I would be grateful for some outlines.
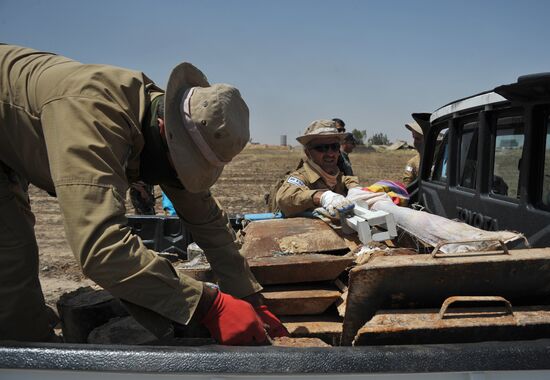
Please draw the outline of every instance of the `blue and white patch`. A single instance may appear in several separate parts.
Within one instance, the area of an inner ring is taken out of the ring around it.
[[[287,182],[294,185],[299,186],[303,186],[305,185],[303,181],[295,177],[291,176],[289,178],[288,176]]]

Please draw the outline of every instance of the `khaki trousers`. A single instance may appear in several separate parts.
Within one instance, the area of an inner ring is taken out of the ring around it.
[[[44,298],[38,276],[39,263],[38,256],[38,248],[34,231],[34,216],[31,212],[26,183],[19,178],[17,174],[0,162],[0,340],[41,341],[49,341],[53,336],[53,329],[49,326]]]

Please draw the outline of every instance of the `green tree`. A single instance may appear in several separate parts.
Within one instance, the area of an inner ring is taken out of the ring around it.
[[[364,140],[366,136],[366,130],[362,131],[356,130],[358,129],[353,129],[351,133],[352,133],[355,139],[356,139],[357,145],[364,145]]]
[[[391,143],[390,142],[386,134],[380,133],[376,133],[368,139],[368,144],[371,145],[388,145]]]

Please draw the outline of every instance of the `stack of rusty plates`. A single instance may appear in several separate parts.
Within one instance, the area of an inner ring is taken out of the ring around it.
[[[243,231],[244,241],[241,253],[247,258],[252,271],[260,283],[264,286],[263,295],[267,306],[274,314],[280,317],[293,337],[310,337],[319,338],[330,344],[338,344],[342,329],[342,318],[338,315],[334,306],[341,298],[342,291],[334,284],[339,276],[354,263],[354,256],[349,252],[356,247],[355,241],[348,239],[321,220],[308,218],[289,218],[250,222]]]
[[[330,344],[338,343],[342,330],[342,319],[338,314],[334,305],[340,300],[342,291],[333,283],[346,269],[354,264],[354,255],[349,252],[357,247],[356,242],[345,237],[319,219],[305,218],[291,218],[255,221],[251,222],[241,231],[243,244],[241,254],[247,258],[250,267],[257,280],[264,288],[262,292],[267,307],[281,319],[293,337],[319,338]],[[200,280],[215,280],[209,270],[181,266],[177,269]]]

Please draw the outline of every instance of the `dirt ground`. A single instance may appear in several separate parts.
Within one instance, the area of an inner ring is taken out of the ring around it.
[[[264,194],[268,192],[271,185],[287,171],[294,168],[303,154],[301,150],[279,147],[271,147],[253,145],[247,148],[226,167],[221,177],[211,190],[230,216],[247,213],[265,212]],[[82,286],[93,286],[93,282],[83,276],[66,242],[61,214],[57,201],[42,190],[30,186],[31,205],[36,217],[36,235],[40,250],[40,279],[47,304],[54,307],[59,297],[64,293]],[[406,161],[414,155],[413,150],[380,153],[374,152],[353,152],[350,156],[355,174],[359,176],[361,184],[367,186],[381,179],[400,180]],[[155,188],[158,198],[156,208],[161,214],[160,189]],[[127,202],[128,214],[134,214],[132,206]]]

